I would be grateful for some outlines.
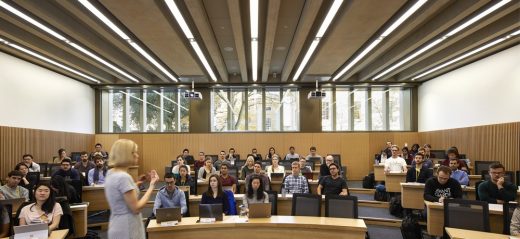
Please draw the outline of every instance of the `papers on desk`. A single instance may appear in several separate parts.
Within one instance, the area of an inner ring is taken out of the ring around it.
[[[165,222],[161,222],[160,225],[163,226],[176,226],[178,223],[178,221],[163,221]]]
[[[213,223],[217,220],[215,218],[200,218],[200,223]]]

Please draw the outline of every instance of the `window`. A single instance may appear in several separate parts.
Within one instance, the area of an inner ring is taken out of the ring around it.
[[[332,106],[333,108],[333,103],[332,90],[329,90],[323,89],[322,92],[325,92],[325,96],[322,100],[321,102],[322,108],[322,131],[333,131],[333,111]]]
[[[371,106],[372,130],[383,130],[386,128],[385,125],[386,114],[385,113],[385,91],[381,90],[372,90],[371,92],[371,96],[370,100]]]
[[[105,90],[101,92],[101,126],[102,132],[112,133],[125,132],[185,132],[189,131],[189,101],[180,96],[180,92],[176,89],[156,89],[128,90],[124,89],[122,90]]]
[[[248,89],[248,98],[246,102],[247,102],[248,116],[247,120],[248,130],[253,131],[262,131],[263,129],[263,101],[262,90],[260,89]]]
[[[353,93],[354,95],[353,108],[353,112],[354,130],[367,130],[367,122],[365,116],[366,116],[367,102],[367,91],[365,90],[358,90]]]
[[[266,120],[265,131],[280,131],[281,106],[280,91],[279,89],[269,89],[265,91],[265,118]]]
[[[350,103],[350,99],[351,93],[349,90],[341,89],[336,89],[336,105],[335,103],[336,109],[336,128],[335,130],[343,131],[351,129],[350,128],[350,118],[349,120],[351,110]]]
[[[299,94],[297,90],[291,89],[287,89],[284,93],[282,98],[283,120],[283,127],[282,131],[299,131],[299,119],[300,115],[299,106]]]

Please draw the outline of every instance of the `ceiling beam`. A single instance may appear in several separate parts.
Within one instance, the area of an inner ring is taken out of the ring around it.
[[[238,59],[242,82],[248,82],[248,74],[246,56],[245,50],[243,30],[240,9],[240,0],[227,0],[227,2],[233,34],[235,45],[236,52]]]
[[[290,46],[288,54],[282,71],[281,78],[281,82],[287,82],[287,81],[300,54],[313,25],[316,18],[323,3],[323,0],[312,0],[310,1],[306,1],[292,42]]]
[[[281,1],[279,0],[269,0],[268,5],[267,18],[265,40],[264,49],[263,53],[264,57],[263,61],[261,78],[263,82],[267,82],[269,74],[270,67],[273,48],[277,27],[280,7]]]

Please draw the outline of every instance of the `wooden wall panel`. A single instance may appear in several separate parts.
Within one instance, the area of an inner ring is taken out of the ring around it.
[[[13,169],[17,163],[21,162],[23,154],[28,153],[32,154],[36,162],[48,162],[52,161],[53,156],[57,156],[57,151],[60,147],[66,149],[68,153],[72,152],[89,151],[94,151],[94,135],[88,134],[73,133],[34,129],[30,129],[10,127],[0,126],[0,178],[4,179],[9,171]]]
[[[472,161],[480,160],[485,161],[491,161],[496,160],[502,162],[505,166],[507,170],[515,171],[520,169],[520,122],[491,125],[463,128],[444,130],[425,132],[421,132],[418,134],[421,142],[427,142],[431,143],[433,149],[447,149],[452,146],[457,146],[460,152],[466,154],[468,158]]]

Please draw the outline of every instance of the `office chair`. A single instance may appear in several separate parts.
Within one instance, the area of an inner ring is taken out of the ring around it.
[[[325,217],[352,218],[358,218],[358,201],[357,197],[353,196],[328,195],[327,195],[326,194],[325,201]]]
[[[503,234],[508,235],[510,235],[510,228],[511,220],[513,213],[518,206],[518,203],[516,202],[505,202],[503,205]]]
[[[297,193],[292,195],[293,196],[292,201],[292,211],[291,215],[294,216],[321,216],[321,201],[322,197],[320,195],[306,194],[301,194]]]
[[[449,227],[456,228],[479,231],[490,232],[489,213],[489,206],[487,202],[481,201],[472,200],[454,199],[445,199],[444,202],[444,227]]]

